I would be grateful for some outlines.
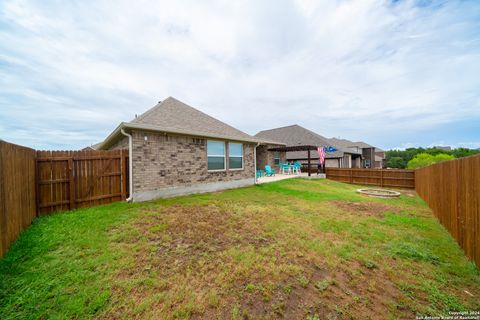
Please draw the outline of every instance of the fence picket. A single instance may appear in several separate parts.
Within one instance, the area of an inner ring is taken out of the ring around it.
[[[384,187],[407,188],[415,188],[415,177],[414,170],[393,170],[371,169],[361,169],[353,168],[355,169],[343,168],[326,168],[326,177],[329,179],[349,183],[364,185],[371,185]]]
[[[415,170],[415,183],[416,191],[422,199],[424,199],[440,222],[450,233],[469,258],[476,262],[477,266],[480,266],[480,155],[471,156],[443,162]]]

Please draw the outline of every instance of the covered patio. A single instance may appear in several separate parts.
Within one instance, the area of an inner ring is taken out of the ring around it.
[[[277,152],[285,152],[302,151],[307,151],[307,167],[306,172],[286,174],[281,173],[277,172],[273,175],[258,177],[257,180],[257,184],[261,184],[266,183],[295,178],[320,179],[325,178],[325,174],[321,173],[312,175],[313,170],[317,165],[312,162],[311,155],[311,151],[317,150],[318,146],[308,145],[300,145],[296,146],[279,146],[273,147],[268,149],[268,151]]]
[[[279,152],[288,152],[303,151],[307,151],[307,171],[309,178],[311,175],[312,166],[311,151],[317,150],[318,146],[308,145],[299,145],[297,146],[293,146],[279,147],[269,148],[268,151]]]

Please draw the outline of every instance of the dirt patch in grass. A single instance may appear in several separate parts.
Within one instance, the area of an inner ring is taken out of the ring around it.
[[[71,214],[42,217],[20,236],[6,258],[0,261],[0,268],[6,276],[0,278],[0,313],[4,319],[35,318],[157,319],[411,319],[417,314],[437,316],[447,315],[449,310],[479,310],[480,276],[477,268],[469,262],[451,237],[419,198],[403,196],[387,201],[363,197],[353,192],[359,187],[325,180],[308,181],[291,179],[277,183],[207,195],[186,197],[139,204],[113,204],[97,208],[81,209]]]
[[[144,217],[132,225],[142,235],[136,244],[126,238],[125,244],[135,248],[133,266],[118,273],[112,299],[116,307],[105,313],[105,318],[152,317],[206,319],[216,318],[271,319],[283,318],[290,319],[304,319],[309,316],[337,319],[350,318],[381,318],[393,302],[402,300],[402,292],[397,289],[386,273],[374,263],[362,263],[349,260],[333,268],[322,262],[322,257],[306,255],[268,235],[264,230],[265,215],[244,213],[240,214],[218,206],[177,206],[159,207],[157,211],[150,209]],[[395,311],[395,315],[413,316],[412,309]]]
[[[397,207],[381,203],[371,202],[361,202],[339,201],[329,201],[329,205],[330,204],[343,210],[357,215],[364,216],[370,216],[382,218],[384,217],[385,212],[399,213],[400,209]]]

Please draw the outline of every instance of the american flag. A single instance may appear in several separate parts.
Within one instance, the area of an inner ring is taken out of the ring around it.
[[[318,147],[317,149],[319,156],[319,161],[321,165],[323,165],[325,160],[326,150],[326,148],[324,147]]]

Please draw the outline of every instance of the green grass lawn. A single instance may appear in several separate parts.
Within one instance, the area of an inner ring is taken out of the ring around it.
[[[275,318],[298,319],[412,319],[417,314],[440,315],[452,310],[480,310],[480,271],[467,260],[455,242],[437,221],[422,200],[409,191],[397,199],[374,199],[355,194],[356,186],[325,180],[292,179],[268,184],[216,193],[176,198],[138,204],[119,203],[39,218],[23,233],[0,263],[0,319],[45,319],[86,318],[127,319],[138,318],[153,319],[186,318],[268,319]]]

